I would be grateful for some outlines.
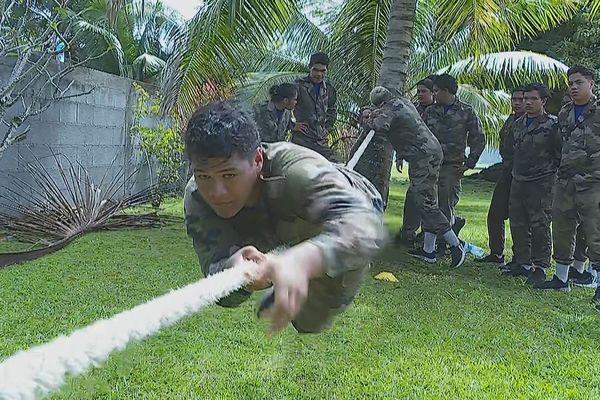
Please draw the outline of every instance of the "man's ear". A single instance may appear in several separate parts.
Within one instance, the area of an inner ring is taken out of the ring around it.
[[[258,147],[254,156],[253,165],[255,167],[259,170],[262,170],[262,168],[264,161],[264,157],[262,147]]]

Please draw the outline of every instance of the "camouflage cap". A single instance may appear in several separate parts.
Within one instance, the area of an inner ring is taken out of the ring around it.
[[[393,97],[391,92],[387,89],[386,88],[381,86],[376,86],[378,87],[373,88],[371,92],[370,93],[370,102],[376,106],[380,106],[383,103],[389,100]]]

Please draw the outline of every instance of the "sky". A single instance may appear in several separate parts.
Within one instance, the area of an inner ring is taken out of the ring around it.
[[[195,15],[197,7],[202,4],[202,0],[163,0],[163,3],[172,8],[178,11],[182,14],[185,19],[190,19]]]

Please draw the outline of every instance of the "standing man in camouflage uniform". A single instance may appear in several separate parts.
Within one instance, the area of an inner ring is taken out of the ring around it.
[[[385,87],[375,87],[370,94],[371,102],[378,108],[372,112],[372,127],[376,132],[384,134],[391,143],[400,158],[409,161],[409,174],[412,192],[423,222],[424,238],[423,249],[411,252],[411,254],[429,263],[437,262],[435,251],[436,239],[437,235],[442,236],[451,247],[452,261],[452,267],[459,267],[465,260],[465,250],[458,237],[453,231],[449,222],[438,206],[436,188],[438,173],[442,160],[442,149],[439,142],[421,119],[414,105],[407,99],[394,97]]]
[[[590,270],[593,275],[597,275],[597,271],[600,267],[600,103],[592,92],[595,82],[595,74],[590,68],[575,66],[568,70],[569,88],[572,101],[561,109],[558,118],[563,143],[561,160],[556,181],[553,209],[553,236],[554,258],[557,264],[556,273],[552,280],[536,285],[540,289],[568,290],[568,272],[573,259],[574,248],[577,226],[582,224],[586,242],[588,247],[587,251],[590,262]],[[600,300],[600,291],[596,289],[595,299]]]
[[[257,126],[251,114],[235,101],[210,103],[196,111],[191,118],[184,138],[186,153],[190,160],[194,175],[187,185],[184,199],[185,221],[204,275],[210,275],[234,266],[242,259],[255,260],[260,277],[250,285],[221,300],[222,306],[236,306],[248,298],[252,291],[274,286],[268,300],[274,293],[274,301],[265,313],[272,322],[272,330],[284,329],[290,321],[299,333],[320,332],[329,326],[334,318],[348,306],[358,292],[372,258],[384,244],[386,236],[383,220],[383,202],[377,190],[361,175],[330,162],[312,151],[290,143],[282,142],[261,145]]]
[[[458,202],[461,189],[461,180],[465,171],[474,168],[485,147],[485,139],[481,122],[472,107],[460,101],[457,97],[458,85],[455,79],[447,74],[434,76],[434,95],[437,101],[425,110],[423,118],[429,128],[439,141],[443,150],[443,161],[439,174],[438,192],[440,208],[453,226],[455,219],[455,208]],[[468,157],[464,154],[468,145],[470,152]]]
[[[505,261],[504,253],[505,239],[505,225],[504,221],[509,218],[509,198],[512,179],[512,164],[513,142],[512,138],[509,134],[511,127],[517,119],[521,117],[525,112],[523,97],[524,97],[524,87],[518,87],[513,89],[511,99],[512,113],[505,122],[499,133],[500,139],[500,153],[502,160],[502,173],[495,186],[487,215],[487,225],[490,254],[476,261],[504,265]]]
[[[421,226],[421,219],[418,206],[410,186],[406,193],[404,205],[402,229],[396,237],[396,241],[411,246],[414,244],[417,231]],[[427,108],[434,103],[433,88],[433,81],[427,78],[417,82],[417,101],[416,108],[421,118]],[[403,160],[396,153],[396,168],[401,173]]]
[[[552,194],[556,173],[561,157],[561,138],[556,117],[546,113],[544,107],[551,93],[543,84],[531,84],[525,88],[524,99],[526,113],[513,124],[509,133],[513,140],[513,151],[506,154],[508,159],[513,159],[512,182],[509,203],[509,216],[513,246],[515,267],[507,273],[513,276],[527,276],[528,282],[533,284],[545,281],[546,269],[550,267],[551,247]]]
[[[300,130],[304,128],[300,125],[296,125],[292,120],[292,112],[296,106],[298,93],[296,85],[289,83],[283,83],[279,85],[273,85],[270,89],[270,100],[254,106],[254,116],[260,132],[261,142],[266,143],[285,141],[289,132],[295,129]]]
[[[324,53],[316,53],[311,55],[309,65],[310,71],[308,76],[297,80],[298,90],[298,101],[294,113],[297,122],[305,124],[304,130],[294,132],[292,138],[293,143],[312,149],[331,161],[336,161],[335,155],[329,145],[328,140],[329,133],[332,129],[337,119],[336,90],[332,84],[325,78],[329,64],[329,56]]]

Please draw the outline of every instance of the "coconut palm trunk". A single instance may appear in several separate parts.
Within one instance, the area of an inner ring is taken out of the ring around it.
[[[394,92],[399,94],[403,93],[408,70],[412,36],[414,25],[414,20],[417,0],[393,0],[391,7],[383,59],[379,75],[378,84],[385,87]],[[369,179],[376,187],[381,194],[386,206],[388,201],[390,177],[393,158],[393,148],[385,136],[376,133],[356,167],[357,171]]]

